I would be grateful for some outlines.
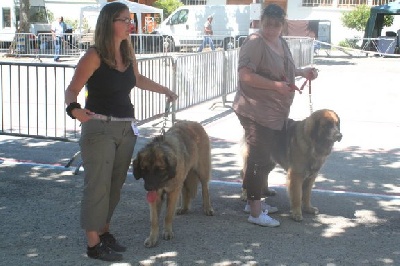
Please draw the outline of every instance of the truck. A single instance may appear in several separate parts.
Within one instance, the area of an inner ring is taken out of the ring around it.
[[[213,16],[212,26],[213,32],[212,40],[217,47],[223,47],[225,50],[235,46],[238,41],[248,35],[250,23],[250,5],[184,5],[177,9],[157,27],[154,33],[162,36],[164,40],[164,49],[168,51],[177,51],[184,48],[193,50],[200,46],[204,37],[204,25],[209,15]]]
[[[18,30],[19,21],[20,13],[20,4],[18,0],[1,0],[0,7],[3,10],[0,14],[0,42],[13,42],[15,39],[15,34]],[[41,33],[51,33],[51,25],[48,20],[47,11],[45,5],[45,0],[29,0],[30,4],[29,14],[30,26],[30,33],[36,36]]]

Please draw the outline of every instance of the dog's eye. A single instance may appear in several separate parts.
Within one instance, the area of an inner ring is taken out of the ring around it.
[[[332,127],[332,123],[326,123],[321,126],[324,128],[328,128]]]

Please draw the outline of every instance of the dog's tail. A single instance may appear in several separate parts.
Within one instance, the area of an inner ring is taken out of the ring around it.
[[[199,178],[197,173],[193,170],[190,170],[184,183],[184,188],[186,191],[187,195],[192,199],[196,197],[197,193],[197,187],[199,182]]]

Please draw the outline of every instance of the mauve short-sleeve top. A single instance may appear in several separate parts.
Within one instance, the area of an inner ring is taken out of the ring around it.
[[[281,130],[289,114],[291,105],[294,97],[294,92],[287,95],[283,95],[273,90],[256,88],[244,83],[239,80],[238,85],[238,89],[236,93],[233,105],[235,112],[256,122],[266,127],[276,130]],[[267,44],[260,33],[255,33],[248,36],[242,45],[239,54],[238,70],[244,67],[251,69],[252,71],[271,80],[282,81],[285,76],[287,81],[294,84],[295,80],[295,72],[296,68],[289,48],[285,40],[281,39],[284,51],[284,58],[272,50]]]

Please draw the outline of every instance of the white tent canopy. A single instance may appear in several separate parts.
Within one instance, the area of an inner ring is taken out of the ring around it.
[[[138,26],[137,24],[138,33],[141,34],[143,33],[142,20],[142,14],[154,13],[159,14],[162,22],[163,18],[163,10],[161,9],[146,5],[128,1],[126,0],[117,0],[114,2],[119,2],[123,3],[127,5],[131,13],[135,13],[138,19]],[[104,5],[109,3],[105,3],[105,4],[90,6],[86,6],[81,8],[80,13],[80,29],[82,29],[83,20],[85,16],[85,13],[90,13],[95,15],[97,21],[97,18],[98,14]]]

